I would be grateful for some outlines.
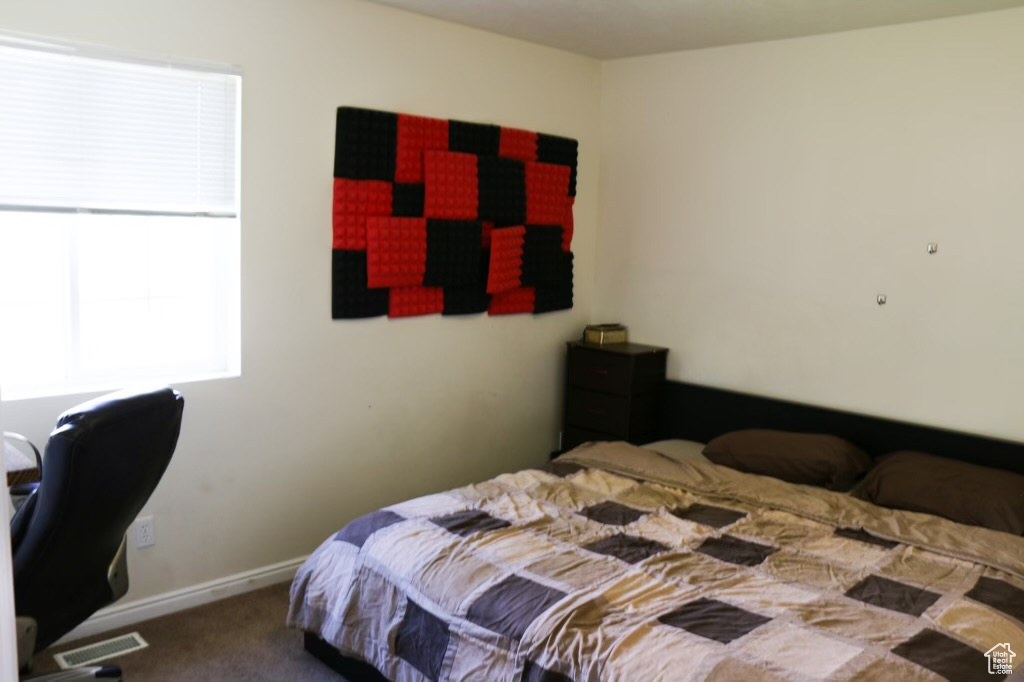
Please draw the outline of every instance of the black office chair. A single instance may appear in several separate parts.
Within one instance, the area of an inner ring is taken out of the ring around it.
[[[50,645],[99,609],[119,599],[127,591],[126,532],[162,477],[176,446],[182,418],[183,398],[177,391],[166,387],[155,390],[113,393],[81,404],[61,415],[44,448],[45,469],[39,487],[20,506],[11,521],[15,601],[20,651],[30,655]],[[120,671],[112,666],[76,671],[83,676],[120,679]],[[71,679],[67,671],[49,679]],[[24,671],[29,661],[19,661]]]

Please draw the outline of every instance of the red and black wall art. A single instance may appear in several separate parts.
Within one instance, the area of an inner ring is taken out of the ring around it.
[[[337,111],[333,204],[332,318],[339,319],[384,316],[539,313],[572,308],[573,258],[571,250],[578,147],[577,140],[500,126],[439,119],[342,106]]]

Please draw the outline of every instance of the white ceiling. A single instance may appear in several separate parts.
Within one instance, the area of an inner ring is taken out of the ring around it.
[[[1024,0],[370,0],[382,4],[601,59],[608,59],[820,34],[968,14],[1024,6]]]

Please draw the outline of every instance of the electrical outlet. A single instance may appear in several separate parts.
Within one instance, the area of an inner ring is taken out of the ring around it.
[[[136,520],[135,531],[135,547],[140,548],[148,547],[155,544],[155,538],[154,521],[152,516],[141,517]]]

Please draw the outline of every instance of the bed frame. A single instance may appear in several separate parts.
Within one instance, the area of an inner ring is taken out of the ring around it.
[[[351,682],[390,682],[376,668],[361,660],[347,656],[338,651],[335,647],[313,633],[305,632],[304,637],[304,648],[316,658]]]
[[[661,390],[657,431],[659,439],[681,438],[706,442],[723,433],[744,428],[763,428],[838,435],[852,442],[874,457],[898,450],[915,450],[1024,474],[1024,444],[805,404],[676,381],[665,381]],[[364,662],[344,655],[314,634],[306,633],[304,643],[306,650],[351,681],[388,682],[377,670]]]
[[[666,381],[663,385],[659,405],[658,438],[682,438],[704,442],[729,431],[748,428],[760,428],[831,434],[843,437],[875,457],[899,450],[914,450],[1024,474],[1024,443],[1020,443],[815,406],[682,382]]]

